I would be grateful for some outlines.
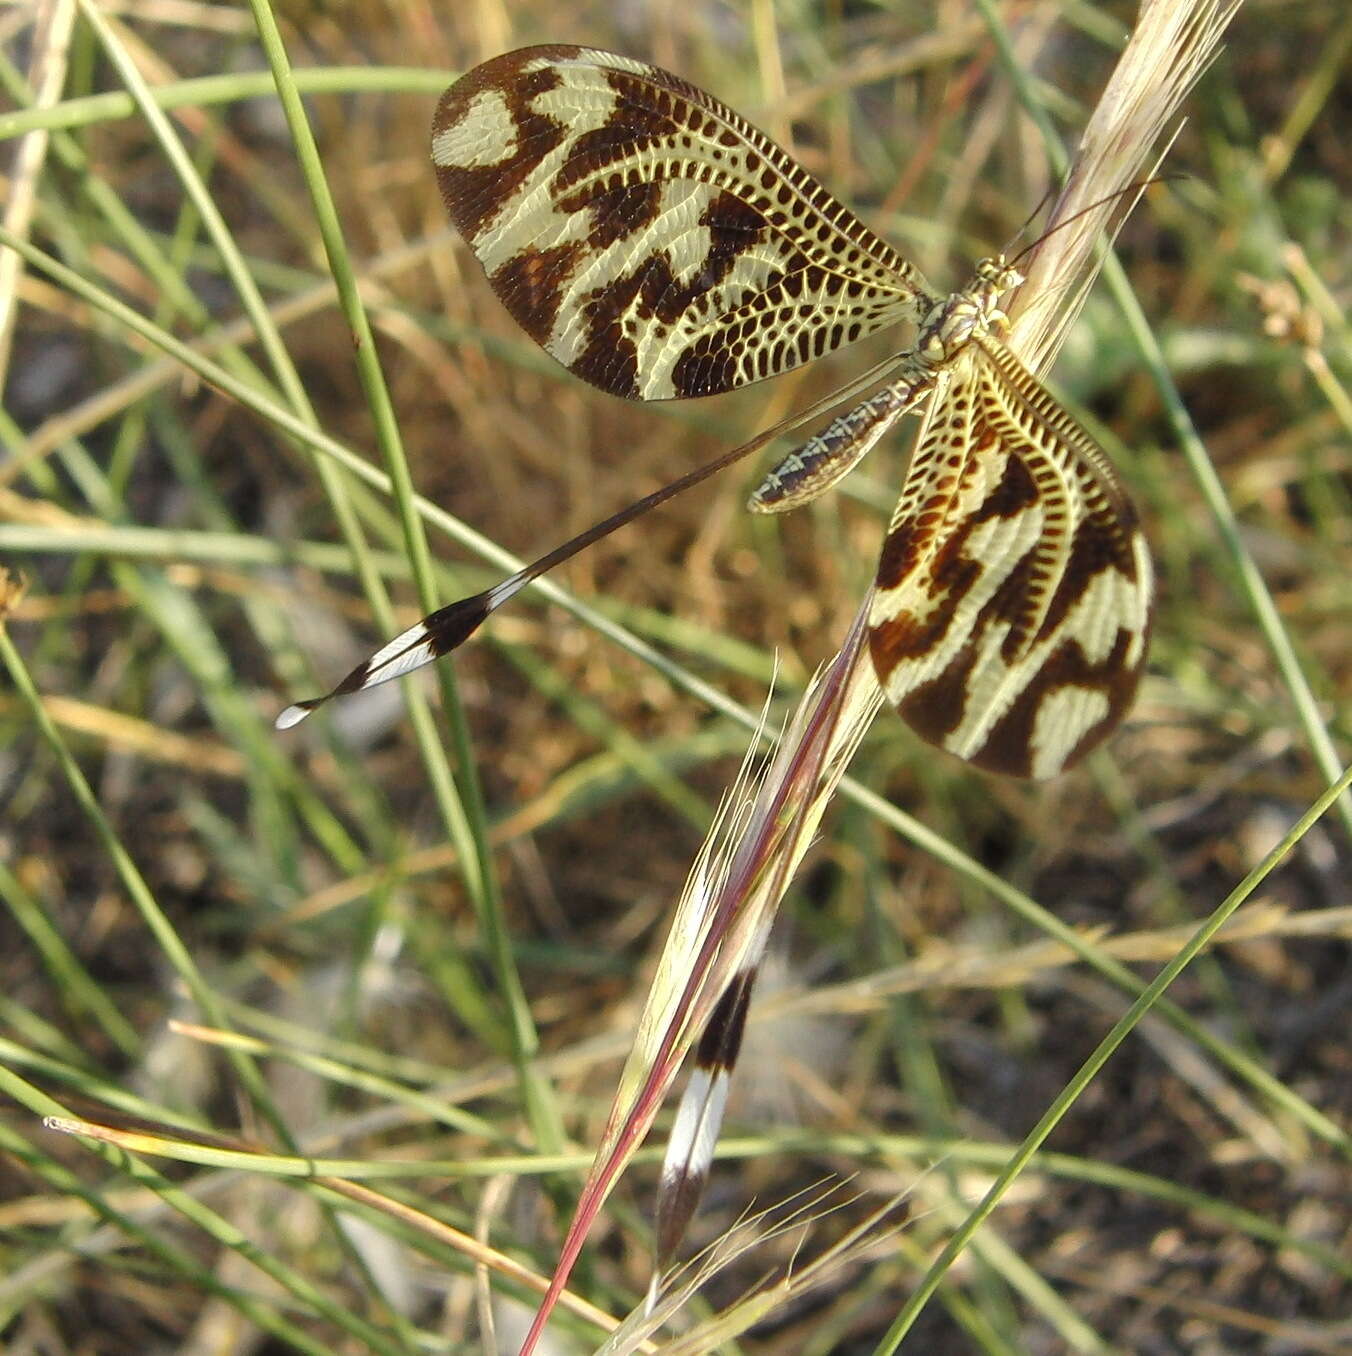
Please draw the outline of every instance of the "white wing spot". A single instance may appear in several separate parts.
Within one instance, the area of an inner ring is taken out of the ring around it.
[[[456,169],[480,168],[502,163],[517,154],[519,141],[517,127],[503,94],[499,90],[488,89],[480,92],[468,103],[461,117],[434,137],[432,144],[432,156],[435,166]]]
[[[1031,738],[1031,772],[1034,779],[1044,779],[1057,773],[1085,734],[1107,717],[1111,710],[1108,697],[1100,690],[1070,685],[1047,693],[1039,704],[1034,728]]]

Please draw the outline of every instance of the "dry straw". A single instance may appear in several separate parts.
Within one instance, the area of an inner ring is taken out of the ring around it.
[[[842,649],[805,694],[763,776],[750,778],[744,766],[690,874],[605,1132],[561,1255],[553,1285],[526,1346],[529,1350],[578,1253],[587,1230],[626,1162],[641,1142],[690,1047],[728,988],[754,969],[774,917],[856,748],[883,702],[864,643],[871,593],[863,601]],[[1039,240],[1019,262],[1028,280],[1009,301],[1010,345],[1034,373],[1049,365],[1106,256],[1107,246],[1136,198],[1130,187],[1153,169],[1166,137],[1176,131],[1182,102],[1215,53],[1239,0],[1148,0],[1078,144]],[[721,1094],[696,1076],[685,1096],[668,1153],[658,1207],[658,1263],[655,1284],[668,1264],[697,1200],[722,1115]]]

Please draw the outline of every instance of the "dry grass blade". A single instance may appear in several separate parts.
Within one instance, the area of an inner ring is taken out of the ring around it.
[[[1047,361],[1077,308],[1073,305],[1041,308],[1041,320],[1032,320],[1037,278],[1078,278],[1079,297],[1092,281],[1094,252],[1100,245],[1101,218],[1084,208],[1127,187],[1214,52],[1235,6],[1231,3],[1184,6],[1162,0],[1146,7],[1085,133],[1066,185],[1046,224],[1041,245],[1032,251],[1028,282],[1009,307],[1011,342]],[[796,804],[813,832],[880,699],[859,640],[873,604],[866,600],[848,640],[835,662],[851,676],[826,688],[830,703],[811,726],[796,722],[787,732],[776,758],[795,759],[808,730],[829,732],[816,758],[837,770],[833,778],[800,783],[780,814]],[[730,1057],[714,1070],[697,1069],[693,1094],[701,1109],[679,1115],[668,1150],[659,1199],[658,1275],[668,1266],[705,1182],[722,1114],[723,1096],[712,1091],[711,1076],[727,1081],[738,1047],[734,1044]],[[764,931],[807,848],[808,836],[795,834],[776,840],[759,840],[749,831],[737,851],[752,850],[763,864],[757,877],[774,887],[773,898],[758,900],[754,915],[762,931],[754,958],[764,946]],[[942,405],[936,397],[925,423],[941,417]],[[852,716],[836,718],[848,700],[856,704]],[[713,853],[709,840],[697,862]],[[924,445],[923,427],[916,446]]]
[[[1025,267],[1027,281],[1010,310],[1012,343],[1035,372],[1049,365],[1082,306],[1097,269],[1096,257],[1126,221],[1120,195],[1145,173],[1151,173],[1164,151],[1162,142],[1176,127],[1184,100],[1215,57],[1241,0],[1148,0],[1141,7],[1128,42],[1082,134],[1060,192]],[[1128,211],[1135,199],[1125,198]]]
[[[740,1001],[732,1043],[722,1049],[727,1065],[699,1068],[686,1097],[702,1102],[708,1078],[726,1079],[736,1055],[745,1006],[776,910],[796,866],[805,854],[849,758],[877,709],[881,697],[866,671],[854,662],[865,633],[861,622],[837,659],[809,688],[765,771],[751,775],[756,740],[726,798],[714,830],[697,856],[681,898],[633,1047],[546,1297],[522,1348],[523,1356],[534,1348],[599,1210],[652,1123],[695,1038],[717,1018],[730,988],[737,990]],[[723,1107],[717,1095],[712,1106],[683,1111],[668,1148],[659,1195],[659,1270],[666,1270],[706,1180]]]

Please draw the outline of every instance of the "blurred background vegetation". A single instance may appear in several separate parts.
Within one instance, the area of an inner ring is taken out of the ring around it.
[[[10,1352],[509,1350],[528,1290],[493,1275],[497,1338],[482,1338],[484,1279],[462,1246],[316,1188],[203,1164],[107,1158],[39,1126],[44,1111],[208,1129],[255,1147],[407,1167],[379,1190],[548,1274],[685,872],[748,740],[737,714],[774,692],[773,721],[838,642],[868,585],[908,439],[882,449],[833,496],[779,522],[743,513],[755,467],[699,489],[569,564],[559,582],[590,611],[527,595],[407,700],[395,684],[278,737],[269,723],[286,701],[326,688],[382,638],[420,615],[405,522],[391,497],[326,454],[397,471],[445,514],[430,536],[440,600],[479,589],[502,571],[470,538],[529,557],[827,391],[885,350],[854,351],[736,396],[664,407],[624,405],[567,377],[517,332],[443,218],[426,146],[440,87],[485,56],[537,41],[587,42],[651,59],[705,86],[760,125],[944,287],[1014,235],[1050,185],[1047,158],[991,36],[1000,27],[1069,148],[1111,69],[1134,11],[1128,3],[585,3],[283,0],[274,10],[374,338],[355,347],[310,198],[318,177],[287,129],[255,6],[175,0],[0,7],[5,234],[45,253],[0,262],[0,556],[10,572],[0,714],[0,1334]],[[1343,0],[1247,0],[1165,165],[1186,177],[1154,190],[1126,224],[1118,251],[1227,497],[1218,523],[1115,303],[1093,294],[1052,379],[1109,450],[1140,504],[1162,581],[1150,669],[1130,723],[1088,764],[1042,787],[979,776],[881,717],[851,769],[891,810],[841,800],[784,911],[728,1132],[695,1243],[822,1180],[850,1179],[837,1213],[757,1244],[712,1279],[700,1303],[718,1309],[904,1190],[889,1231],[740,1339],[743,1352],[872,1352],[938,1245],[1130,999],[1048,941],[1009,898],[1035,900],[1147,979],[1313,804],[1352,745],[1352,366],[1344,310],[1352,283],[1352,19]],[[1345,796],[1244,904],[1240,925],[1170,990],[1195,1027],[1151,1017],[1093,1083],[911,1331],[916,1351],[1334,1352],[1352,1349],[1351,809]],[[573,1288],[620,1316],[647,1285],[652,1165],[630,1174],[591,1240]],[[557,1350],[594,1349],[598,1329],[560,1316]],[[172,1020],[240,1033],[229,1052]],[[399,435],[372,380],[377,356]]]

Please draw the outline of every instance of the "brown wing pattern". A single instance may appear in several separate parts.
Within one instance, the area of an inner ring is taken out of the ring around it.
[[[768,377],[902,320],[918,323],[916,343],[852,385],[857,394],[874,374],[890,380],[782,461],[753,498],[753,508],[772,512],[806,501],[834,483],[901,417],[928,396],[932,407],[885,540],[869,615],[871,653],[880,683],[903,717],[926,739],[988,770],[1047,778],[1083,756],[1123,718],[1140,677],[1150,620],[1153,572],[1133,509],[1105,455],[996,337],[1007,323],[998,302],[1022,277],[1001,255],[980,261],[967,288],[937,299],[914,270],[766,137],[706,92],[654,66],[599,50],[553,45],[510,52],[471,70],[443,95],[433,125],[432,154],[448,210],[503,302],[529,335],[575,374],[614,394],[646,400],[712,394]],[[278,724],[292,725],[330,697],[371,687],[447,654],[528,581],[634,515],[626,510],[544,556],[487,592],[439,610],[386,646],[327,695],[288,707]]]
[[[870,646],[880,683],[902,716],[926,739],[989,770],[1020,776],[1050,777],[1084,755],[1119,722],[1129,706],[1144,662],[1152,596],[1152,567],[1132,506],[1103,454],[998,340],[982,334],[941,378],[931,423],[916,452],[883,548],[870,617]]]
[[[615,54],[568,45],[513,51],[474,68],[445,92],[433,121],[432,154],[449,215],[477,256],[499,297],[527,333],[572,372],[609,393],[654,400],[717,393],[774,375],[903,319],[914,320],[930,301],[918,274],[776,145],[713,97],[664,70]]]

